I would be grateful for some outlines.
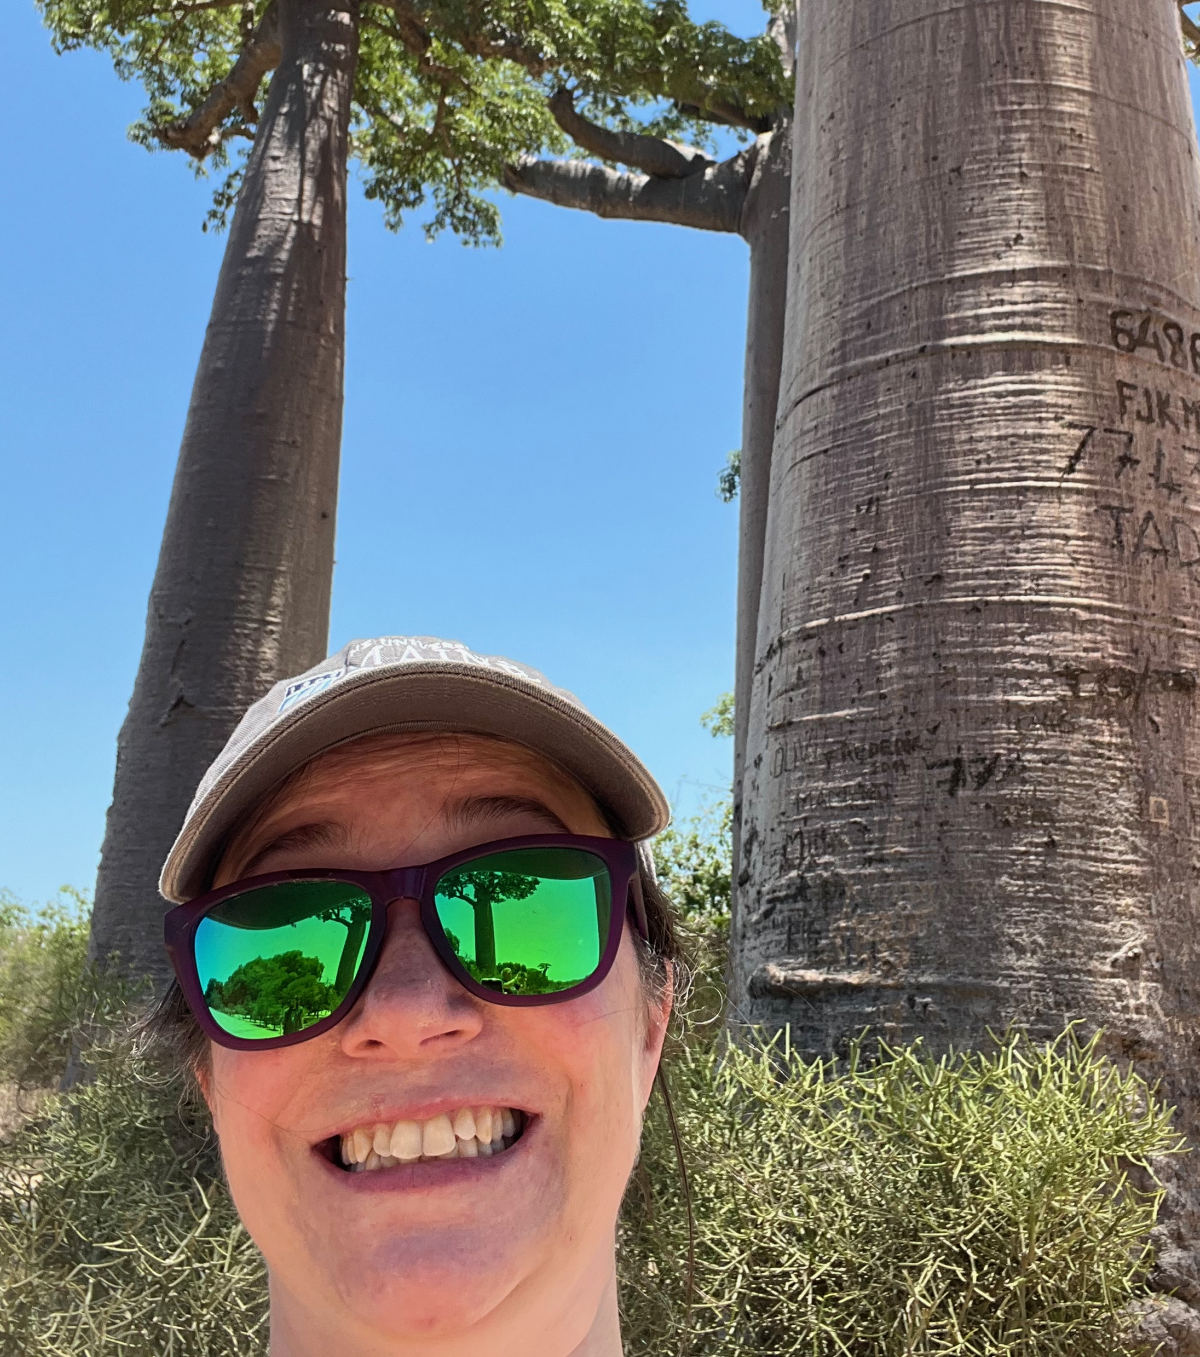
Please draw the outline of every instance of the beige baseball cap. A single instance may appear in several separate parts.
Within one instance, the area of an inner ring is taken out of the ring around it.
[[[621,740],[590,714],[574,694],[554,686],[537,670],[503,657],[477,654],[461,643],[430,637],[389,636],[354,641],[303,674],[280,681],[247,712],[202,780],[162,871],[159,890],[168,901],[182,903],[207,890],[220,852],[233,829],[275,785],[314,756],[354,738],[381,731],[460,731],[504,737],[530,747],[571,773],[609,814],[625,838],[640,842],[664,830],[671,819],[668,802],[652,775]]]

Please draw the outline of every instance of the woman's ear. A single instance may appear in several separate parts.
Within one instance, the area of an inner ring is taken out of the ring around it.
[[[192,1072],[196,1083],[207,1107],[215,1129],[219,1136],[219,1128],[217,1124],[217,1111],[213,1096],[213,1073],[211,1061],[211,1046],[209,1058],[195,1067]]]
[[[674,968],[666,961],[664,981],[646,1001],[646,1019],[644,1027],[639,1077],[639,1089],[640,1107],[644,1111],[649,1100],[660,1061],[673,1005],[674,993]]]

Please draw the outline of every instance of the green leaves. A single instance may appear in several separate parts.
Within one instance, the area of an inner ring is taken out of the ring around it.
[[[680,0],[430,0],[426,2],[363,5],[351,148],[363,167],[366,193],[382,203],[387,224],[397,230],[409,213],[423,205],[433,210],[424,227],[429,236],[450,228],[469,244],[498,243],[500,215],[491,193],[501,182],[504,166],[528,156],[563,153],[569,145],[548,111],[546,100],[562,85],[573,87],[585,115],[604,126],[706,141],[713,122],[734,126],[743,135],[763,129],[792,99],[776,45],[768,36],[740,40],[717,23],[694,24]],[[150,102],[129,135],[150,148],[161,146],[163,132],[195,112],[230,72],[268,10],[263,0],[38,0],[58,52],[89,46],[109,53],[121,78],[141,81]],[[206,145],[211,167],[226,168],[231,139],[253,136],[254,109],[244,100],[219,119]],[[213,223],[223,224],[236,183],[217,187]]]
[[[727,691],[720,696],[714,706],[701,715],[701,723],[714,738],[731,738],[735,732],[735,716],[734,695],[733,691]]]

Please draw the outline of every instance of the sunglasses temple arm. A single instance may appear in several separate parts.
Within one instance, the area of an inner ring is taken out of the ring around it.
[[[632,877],[629,888],[629,905],[631,905],[635,924],[640,935],[645,941],[649,941],[649,932],[647,918],[639,873]]]

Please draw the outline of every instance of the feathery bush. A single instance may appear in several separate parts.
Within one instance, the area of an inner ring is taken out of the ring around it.
[[[621,1258],[628,1352],[648,1357],[679,1345],[686,1325],[693,1355],[847,1357],[1111,1357],[1130,1336],[1126,1304],[1138,1292],[1151,1260],[1146,1238],[1159,1206],[1159,1193],[1131,1182],[1128,1170],[1181,1147],[1165,1110],[1135,1074],[1123,1074],[1070,1032],[1046,1047],[1012,1036],[990,1053],[934,1059],[917,1048],[887,1050],[868,1065],[857,1047],[848,1067],[802,1061],[788,1048],[786,1031],[775,1041],[744,1048],[685,1050],[671,1068],[675,1110],[690,1162],[696,1227],[694,1300],[687,1317],[685,1209],[662,1110],[651,1113],[622,1225]]]
[[[206,1115],[183,1100],[178,1082],[155,1079],[114,1046],[88,1052],[93,1080],[53,1099],[44,1112],[0,1145],[0,1354],[8,1357],[245,1357],[266,1352],[265,1273],[261,1259],[238,1221],[224,1184]]]

